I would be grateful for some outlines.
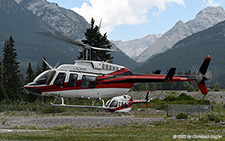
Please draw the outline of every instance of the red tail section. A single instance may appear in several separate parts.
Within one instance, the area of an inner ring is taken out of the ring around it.
[[[208,92],[205,82],[205,80],[209,79],[205,76],[205,75],[207,71],[209,64],[211,60],[212,59],[208,56],[209,57],[206,57],[199,70],[197,74],[197,78],[196,81],[200,90],[202,93],[203,94],[207,94]]]

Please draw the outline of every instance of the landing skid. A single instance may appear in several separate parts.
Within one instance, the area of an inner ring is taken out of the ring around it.
[[[102,106],[96,106],[94,105],[95,101],[92,102],[92,105],[68,105],[64,103],[64,98],[62,97],[59,98],[61,98],[61,102],[63,103],[59,104],[55,104],[56,101],[59,97],[56,97],[53,103],[51,101],[50,105],[51,103],[51,106],[62,107],[70,107],[85,108],[101,108],[101,109],[105,108],[104,101],[103,99],[98,99],[102,101]]]

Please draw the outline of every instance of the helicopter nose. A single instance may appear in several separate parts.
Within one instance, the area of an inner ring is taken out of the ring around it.
[[[35,86],[33,82],[29,83],[28,84],[24,86],[24,88],[29,95],[30,93],[33,94],[38,95],[42,94],[41,90],[37,87]]]

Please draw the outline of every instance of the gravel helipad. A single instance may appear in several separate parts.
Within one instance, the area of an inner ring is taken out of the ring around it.
[[[165,121],[163,117],[149,117],[145,118],[141,117],[127,117],[129,116],[121,117],[107,117],[87,116],[67,116],[37,117],[33,117],[5,116],[0,116],[0,127],[1,129],[25,127],[29,129],[30,128],[47,128],[63,126],[72,126],[76,128],[83,127],[97,127],[114,126],[118,125],[118,126],[134,124],[147,124],[152,123],[158,121]]]

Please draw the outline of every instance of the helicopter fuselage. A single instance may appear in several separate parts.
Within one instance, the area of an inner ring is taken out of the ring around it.
[[[171,68],[166,75],[156,74],[142,75],[144,74],[134,74],[128,69],[120,65],[105,62],[85,60],[80,60],[73,64],[66,64],[62,65],[57,68],[52,68],[42,73],[34,79],[34,81],[24,86],[28,93],[39,95],[48,96],[63,97],[74,98],[97,99],[118,96],[127,93],[130,89],[135,83],[161,82],[166,82],[189,81],[196,81],[196,78],[193,79],[185,77],[178,76],[174,76],[175,72],[175,68]],[[200,72],[204,71],[205,72],[211,59],[210,57],[206,57],[200,69]],[[207,89],[205,85],[204,80],[198,82],[200,90],[205,94],[208,93]]]

